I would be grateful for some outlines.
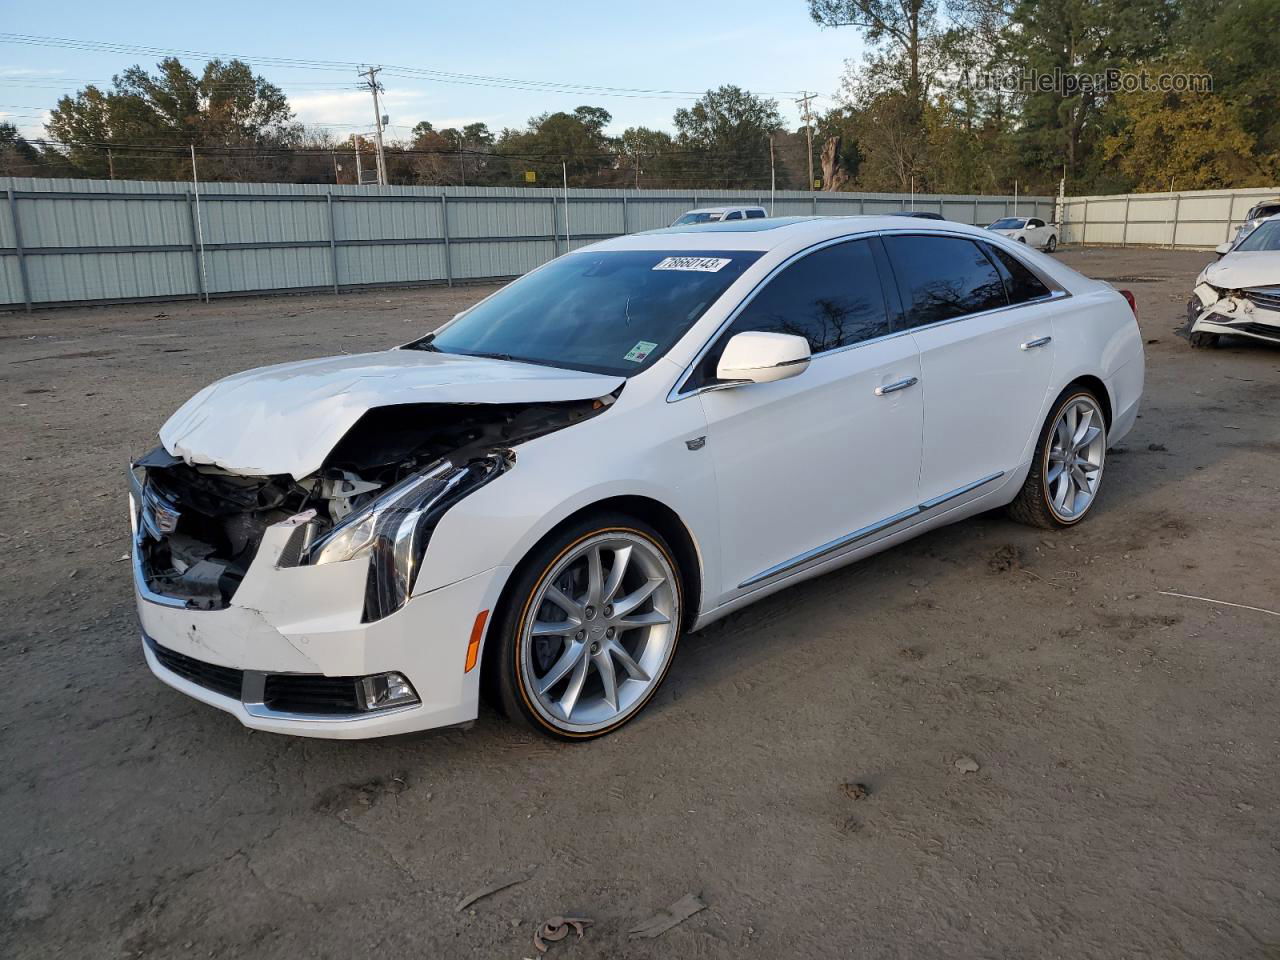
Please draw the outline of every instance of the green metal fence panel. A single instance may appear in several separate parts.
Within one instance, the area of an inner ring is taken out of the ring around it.
[[[762,204],[776,215],[850,215],[886,213],[910,208],[938,212],[955,221],[985,223],[1010,211],[1014,198],[997,197],[738,191],[575,189],[565,192],[550,188],[458,187],[382,187],[312,184],[201,183],[197,194],[191,183],[0,177],[0,307],[253,294],[324,289],[332,292],[369,286],[491,280],[515,277],[558,255],[608,237],[664,227],[693,206]],[[1053,198],[1029,197],[1016,201],[1019,212],[1051,215]]]

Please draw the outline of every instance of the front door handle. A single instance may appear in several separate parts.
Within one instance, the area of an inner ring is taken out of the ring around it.
[[[1020,350],[1027,351],[1036,348],[1048,345],[1052,342],[1052,336],[1045,336],[1025,342],[1020,345]]]
[[[880,386],[875,388],[874,392],[876,396],[883,396],[906,389],[918,383],[918,378],[914,377],[910,377],[886,385]]]

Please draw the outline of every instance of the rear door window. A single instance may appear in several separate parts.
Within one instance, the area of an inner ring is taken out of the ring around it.
[[[766,212],[761,209],[746,210],[746,218],[750,219],[757,218],[766,218]]]
[[[1004,283],[997,269],[975,242],[964,238],[926,235],[887,235],[883,239],[904,303],[907,326],[914,328],[1006,306],[1008,302]]]

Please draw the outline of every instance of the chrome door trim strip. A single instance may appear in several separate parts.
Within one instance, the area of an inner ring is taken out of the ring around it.
[[[887,528],[917,515],[921,512],[917,505],[901,512],[805,552],[791,559],[762,571],[739,584],[739,589],[750,587],[816,559],[840,550]]]
[[[738,585],[738,589],[746,589],[845,548],[975,490],[1004,476],[1005,471],[1001,471],[972,482],[855,531],[821,545],[765,570],[749,578]]]
[[[924,511],[929,510],[948,502],[989,483],[1001,478],[1005,475],[1005,471],[999,471],[920,504],[920,509]]]

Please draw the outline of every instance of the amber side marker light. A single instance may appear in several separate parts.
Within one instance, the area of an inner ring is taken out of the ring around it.
[[[474,622],[466,654],[464,673],[471,671],[477,664],[480,644],[489,613],[489,609],[479,612]]]

